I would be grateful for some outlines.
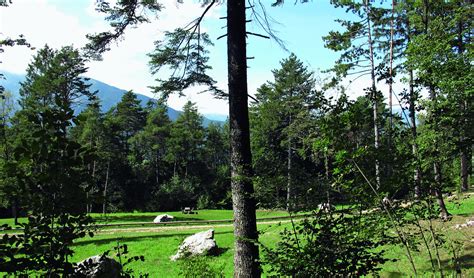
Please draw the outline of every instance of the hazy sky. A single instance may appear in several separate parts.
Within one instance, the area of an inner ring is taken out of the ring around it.
[[[322,36],[339,26],[333,20],[349,16],[343,10],[334,8],[325,0],[317,0],[304,4],[293,5],[294,1],[289,1],[282,7],[270,7],[271,1],[263,1],[267,12],[275,21],[272,26],[280,38],[284,41],[289,52],[282,49],[275,41],[249,36],[248,45],[248,56],[255,56],[254,60],[249,60],[249,93],[254,93],[259,86],[272,78],[271,70],[279,67],[279,61],[293,52],[313,71],[328,69],[339,55],[324,48]],[[101,32],[110,29],[101,14],[97,13],[94,8],[95,0],[16,0],[7,8],[0,8],[0,38],[8,36],[13,38],[20,34],[24,35],[33,46],[40,48],[46,44],[56,48],[66,45],[81,47],[87,42],[85,35],[89,33]],[[147,54],[154,49],[154,41],[163,38],[163,32],[172,30],[178,27],[183,27],[202,13],[203,9],[198,1],[187,1],[183,4],[178,4],[176,0],[161,0],[165,8],[150,24],[143,24],[137,28],[128,30],[123,40],[112,46],[111,50],[104,55],[103,61],[89,63],[88,76],[120,88],[151,96],[148,86],[154,85],[154,78],[149,72]],[[210,73],[218,82],[219,87],[227,91],[226,39],[214,40],[225,32],[225,21],[218,18],[225,15],[225,5],[216,5],[211,9],[203,23],[202,31],[208,32],[215,45],[210,48],[210,65],[214,68]],[[183,97],[172,96],[168,102],[171,107],[179,110],[188,99],[197,102],[200,113],[228,114],[228,106],[226,101],[216,100],[207,94],[197,94],[198,89],[192,89]],[[0,70],[23,74],[28,63],[35,52],[22,47],[6,48],[1,58]],[[362,78],[349,88],[356,95],[362,94],[362,87],[366,87],[367,79]],[[264,33],[255,22],[248,24],[249,32]]]

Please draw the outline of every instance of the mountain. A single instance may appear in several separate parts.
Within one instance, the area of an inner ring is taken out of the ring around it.
[[[101,101],[102,111],[105,112],[109,110],[118,103],[127,91],[110,85],[100,81],[90,78],[89,83],[91,84],[90,91],[97,91],[97,95]],[[3,72],[5,79],[0,81],[0,85],[4,86],[6,91],[11,92],[16,104],[19,97],[20,82],[24,81],[25,75]],[[203,121],[203,125],[207,126],[212,122],[220,124],[226,120],[226,116],[210,114],[210,116],[204,115]],[[168,115],[174,122],[182,112],[169,107],[168,107]],[[136,93],[137,97],[141,102],[142,106],[145,106],[149,100],[153,100],[150,97]],[[75,109],[77,114],[84,109],[84,105],[79,104]]]

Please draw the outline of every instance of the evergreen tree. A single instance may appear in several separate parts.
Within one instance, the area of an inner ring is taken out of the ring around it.
[[[107,201],[111,209],[124,209],[128,210],[132,209],[139,204],[143,204],[143,184],[136,181],[137,177],[134,172],[132,163],[136,162],[132,154],[132,147],[133,137],[142,130],[145,125],[146,119],[146,114],[135,94],[130,91],[123,95],[120,102],[106,113],[104,121],[107,137],[107,147],[110,154],[108,165],[108,192],[112,193],[108,195]]]
[[[20,102],[23,109],[15,115],[19,120],[15,126],[16,142],[13,153],[14,159],[3,165],[2,172],[15,179],[19,186],[23,191],[22,198],[30,213],[27,224],[23,224],[23,234],[3,237],[0,246],[1,259],[0,264],[0,272],[26,275],[31,274],[49,276],[69,276],[73,271],[73,264],[69,261],[73,252],[71,248],[73,241],[85,236],[90,219],[86,216],[84,204],[86,200],[84,189],[92,184],[85,167],[91,159],[92,155],[78,143],[68,137],[69,128],[76,120],[71,107],[75,99],[90,95],[87,84],[81,75],[86,72],[84,61],[77,51],[68,46],[57,51],[45,46],[34,58],[28,67],[26,80],[22,85]]]
[[[168,116],[167,111],[168,109],[164,102],[151,102],[148,106],[148,110],[146,123],[143,129],[136,134],[130,141],[132,145],[132,155],[128,157],[137,172],[137,175],[143,178],[139,181],[147,186],[142,193],[152,198],[146,200],[148,204],[147,208],[156,210],[161,207],[155,201],[156,197],[154,196],[160,189],[163,184],[171,175],[170,166],[166,159],[169,153],[168,148],[172,123]]]
[[[215,208],[231,208],[231,202],[228,198],[230,195],[230,188],[229,143],[228,123],[222,125],[214,123],[210,123],[205,132],[204,152],[205,154],[203,158],[206,164],[207,173],[204,177],[203,183],[205,192],[198,201],[198,207]]]
[[[0,135],[0,169],[3,169],[3,166],[14,161],[13,144],[13,140],[12,115],[14,111],[14,105],[12,95],[8,90],[3,93],[3,98],[0,98],[0,116],[2,128]],[[14,224],[18,225],[18,210],[21,204],[23,191],[14,177],[8,176],[8,174],[1,170],[0,175],[0,198],[2,201],[0,204],[0,208],[11,208],[11,215],[14,219]]]
[[[342,7],[351,12],[361,19],[357,21],[341,20],[337,21],[345,28],[343,32],[335,31],[331,31],[328,36],[324,37],[326,43],[326,47],[335,51],[344,51],[332,70],[336,73],[337,78],[344,78],[350,75],[356,75],[356,79],[364,75],[370,75],[371,86],[365,89],[367,95],[372,101],[373,111],[374,148],[378,150],[380,146],[379,106],[381,101],[381,93],[377,88],[376,84],[377,80],[376,71],[378,67],[377,62],[376,43],[374,31],[374,26],[376,26],[386,11],[381,8],[377,8],[373,6],[372,1],[365,0],[361,3],[352,1],[333,1],[332,3],[337,7]],[[375,183],[378,189],[381,185],[381,168],[379,159],[376,155],[374,162],[374,169]]]
[[[93,99],[83,111],[77,116],[78,122],[73,128],[71,132],[71,135],[75,140],[95,154],[94,158],[88,166],[87,164],[87,169],[95,184],[89,188],[87,194],[90,199],[90,203],[87,207],[88,213],[98,209],[94,209],[93,205],[101,204],[100,200],[100,196],[103,196],[104,190],[103,178],[105,175],[108,154],[105,148],[106,143],[105,140],[106,135],[105,131],[103,114],[101,112],[100,99]]]
[[[179,115],[178,119],[173,123],[173,127],[171,131],[171,138],[169,144],[170,160],[173,164],[173,174],[185,178],[189,176],[199,176],[200,165],[197,164],[203,159],[204,129],[202,126],[202,117],[197,110],[196,104],[189,101],[183,106],[183,113]]]
[[[418,79],[424,86],[428,87],[431,93],[431,101],[428,105],[430,118],[431,129],[439,134],[438,141],[443,140],[450,141],[456,145],[450,150],[460,156],[461,190],[466,190],[469,176],[468,166],[469,156],[472,146],[473,131],[472,111],[473,93],[469,88],[473,80],[472,67],[472,49],[468,46],[472,38],[472,24],[469,15],[473,5],[460,1],[455,1],[451,3],[443,3],[435,7],[428,6],[424,22],[427,31],[416,36],[409,46],[409,61],[417,71]],[[445,161],[451,160],[449,150],[446,156]],[[426,51],[420,51],[426,47]]]
[[[246,3],[242,0],[227,2],[227,21],[228,85],[231,157],[231,178],[235,233],[236,237],[234,263],[236,277],[260,277],[258,246],[254,243],[259,239],[256,225],[255,203],[253,185],[251,180],[252,176],[252,159],[250,141],[248,106],[247,73],[246,40]],[[87,37],[91,40],[87,48],[92,56],[96,56],[108,50],[109,44],[122,36],[127,28],[149,20],[144,13],[137,13],[138,8],[154,12],[159,12],[162,6],[154,1],[145,1],[140,3],[124,1],[118,2],[116,6],[111,6],[108,1],[100,1],[97,9],[109,15],[107,18],[114,30]],[[217,1],[205,1],[206,7],[201,17],[197,18],[187,30],[192,30],[191,38],[196,31],[200,35],[200,23],[208,11]],[[163,64],[176,68],[180,66],[178,61],[183,61],[182,57],[173,57],[175,53],[182,53],[178,51],[172,51],[165,56],[169,58],[162,60]],[[191,39],[183,40],[176,46],[179,50],[182,45],[191,52]],[[184,60],[184,69],[188,61],[187,56]],[[197,38],[198,47],[200,38],[198,34]],[[194,83],[188,83],[189,87]],[[181,85],[177,87],[184,89]]]
[[[298,152],[302,150],[302,138],[305,138],[312,119],[317,116],[320,111],[322,96],[315,91],[315,81],[312,73],[293,54],[281,62],[281,68],[273,71],[274,82],[269,82],[260,88],[256,96],[258,101],[253,110],[256,115],[254,123],[254,145],[256,170],[263,170],[258,174],[263,174],[265,178],[260,181],[268,179],[268,183],[260,184],[260,188],[274,186],[275,197],[281,194],[282,189],[285,188],[285,206],[289,211],[301,193],[307,190],[303,187],[298,189],[295,185],[301,185],[308,181],[307,173],[313,171],[306,169],[310,163]],[[279,161],[286,161],[285,165]]]

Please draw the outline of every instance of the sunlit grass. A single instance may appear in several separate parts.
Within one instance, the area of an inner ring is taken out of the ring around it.
[[[184,214],[180,211],[168,212],[135,212],[111,213],[104,215],[100,213],[90,213],[91,217],[99,224],[131,223],[132,222],[152,222],[157,215],[166,214],[174,216],[174,221],[197,221],[220,220],[230,220],[233,218],[233,214],[232,210],[198,210],[193,214]],[[279,210],[257,210],[257,218],[268,218],[272,217],[289,216],[288,212]],[[14,227],[14,221],[11,217],[6,219],[0,219],[0,225],[7,224]],[[19,218],[19,222],[23,223],[27,221],[27,218],[23,217]]]
[[[213,227],[215,231],[215,238],[221,250],[221,255],[208,258],[209,263],[214,266],[223,266],[226,277],[231,277],[233,270],[233,257],[234,239],[232,226],[228,222],[226,226],[211,225],[207,224],[206,227],[183,227],[177,226],[162,230],[137,231],[132,228],[120,230],[116,229],[99,231],[93,238],[84,238],[77,241],[73,248],[75,253],[72,261],[79,261],[94,255],[98,255],[108,250],[112,250],[118,243],[127,245],[130,252],[129,256],[141,255],[145,256],[145,262],[133,262],[128,267],[136,271],[136,275],[140,272],[149,273],[151,277],[179,277],[179,264],[170,260],[169,257],[175,254],[179,245],[184,238],[197,232]],[[474,277],[474,228],[458,229],[453,228],[457,224],[464,223],[474,216],[474,195],[465,195],[456,197],[451,197],[446,201],[449,210],[454,216],[450,222],[433,221],[435,230],[446,235],[447,242],[440,250],[441,263],[444,269],[444,275],[454,275],[451,250],[452,246],[459,247],[458,254],[461,264],[464,277]],[[406,255],[405,249],[401,246],[390,245],[385,247],[387,257],[398,261],[386,263],[379,274],[384,277],[414,276]],[[123,223],[152,221],[155,216],[165,212],[143,213],[119,213],[109,214],[106,219],[100,214],[91,214],[100,223]],[[176,220],[226,220],[232,218],[232,210],[201,210],[196,214],[183,214],[179,212],[166,212],[176,217]],[[273,247],[279,239],[279,232],[285,227],[290,227],[289,223],[280,224],[259,224],[260,242],[266,246]],[[412,252],[419,276],[433,276],[431,264],[426,248],[420,244],[418,252]],[[284,211],[257,211],[257,218],[264,218],[289,215]],[[2,223],[13,222],[13,219],[3,219]]]

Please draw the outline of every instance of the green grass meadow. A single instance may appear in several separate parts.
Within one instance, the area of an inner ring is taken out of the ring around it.
[[[220,249],[220,255],[206,259],[212,267],[223,268],[226,277],[232,277],[233,269],[233,250],[234,238],[231,223],[213,224],[206,223],[201,226],[197,225],[161,227],[157,226],[112,228],[99,230],[92,238],[88,237],[77,241],[74,246],[74,261],[80,261],[91,256],[103,253],[107,250],[111,250],[119,244],[127,244],[129,252],[128,256],[144,255],[145,262],[134,262],[127,266],[137,273],[149,273],[151,277],[180,277],[180,263],[171,261],[169,257],[175,254],[179,245],[185,237],[201,231],[213,228],[215,232],[215,238]],[[463,272],[462,277],[474,277],[474,228],[454,229],[454,225],[463,223],[474,217],[474,195],[452,196],[447,202],[448,208],[453,215],[452,221],[446,222],[434,221],[433,224],[437,232],[445,233],[447,239],[446,246],[457,246],[457,252]],[[405,250],[400,246],[385,246],[386,256],[397,261],[386,263],[380,273],[381,277],[409,277],[413,275]],[[92,214],[98,223],[114,223],[145,222],[152,221],[155,216],[162,213],[113,213],[104,218],[101,214]],[[196,214],[183,214],[179,212],[168,212],[168,214],[175,216],[177,221],[212,220],[226,220],[232,218],[232,210],[201,210]],[[280,224],[277,220],[258,224],[260,234],[260,241],[263,245],[273,247],[279,239],[279,232],[290,225],[287,221]],[[434,277],[431,271],[431,264],[427,251],[421,245],[418,252],[412,252],[419,276],[424,277]],[[445,275],[455,277],[455,270],[452,263],[449,248],[440,248],[440,255]],[[283,211],[257,211],[257,218],[276,217],[289,215]],[[0,223],[12,223],[12,219],[1,219]],[[114,254],[113,250],[110,254]]]
[[[104,215],[100,213],[90,213],[91,217],[95,220],[97,224],[118,224],[123,223],[146,222],[152,222],[157,215],[166,214],[174,216],[174,221],[198,221],[221,220],[230,220],[233,218],[233,214],[232,210],[199,210],[194,214],[184,214],[180,211],[168,212],[135,212],[111,213]],[[288,212],[284,211],[264,210],[257,210],[257,218],[261,218],[282,217],[289,216]],[[7,224],[13,227],[14,225],[14,220],[10,218],[6,219],[0,219],[0,225]],[[23,217],[18,219],[20,223],[27,221],[27,218]]]

